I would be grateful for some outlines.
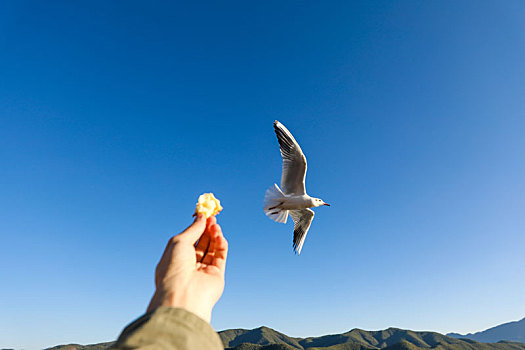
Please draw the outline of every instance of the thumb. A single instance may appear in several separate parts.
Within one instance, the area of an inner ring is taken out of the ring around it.
[[[191,241],[193,244],[197,242],[197,240],[201,237],[205,230],[206,226],[206,218],[203,214],[198,214],[193,223],[180,234],[181,238],[187,239]]]

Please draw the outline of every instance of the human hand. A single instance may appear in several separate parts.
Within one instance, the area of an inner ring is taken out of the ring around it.
[[[206,219],[203,215],[198,215],[193,224],[181,233],[171,238],[157,267],[155,275],[156,290],[148,307],[148,312],[160,306],[179,307],[192,312],[210,323],[212,309],[221,296],[224,289],[224,279],[228,245],[214,216]]]

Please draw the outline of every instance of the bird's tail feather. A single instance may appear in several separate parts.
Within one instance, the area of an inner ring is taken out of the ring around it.
[[[271,219],[277,222],[282,223],[286,223],[288,216],[288,210],[283,210],[278,207],[283,204],[285,196],[276,184],[275,184],[266,190],[264,201],[263,204],[265,214]]]

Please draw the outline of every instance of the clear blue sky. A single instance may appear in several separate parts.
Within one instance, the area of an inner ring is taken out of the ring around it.
[[[355,327],[372,330],[394,327],[445,332],[474,331],[525,317],[525,3],[521,1],[471,1],[283,1],[193,2],[189,4],[142,3],[115,1],[53,2],[2,1],[0,9],[0,347],[35,349],[68,342],[87,343],[111,341],[127,323],[142,314],[153,292],[153,271],[168,238],[188,225],[199,193],[213,191],[225,207],[218,219],[230,243],[226,290],[214,313],[212,324],[217,329],[269,326],[292,336],[312,336],[346,331]],[[261,210],[265,189],[280,179],[281,159],[271,123],[277,118],[294,133],[308,159],[307,191],[333,205],[319,208],[300,257],[293,254],[291,225],[272,223]]]

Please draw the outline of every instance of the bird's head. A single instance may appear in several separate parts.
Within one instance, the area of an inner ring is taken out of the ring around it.
[[[331,205],[329,204],[324,202],[322,199],[318,198],[313,198],[313,203],[315,207],[324,206],[322,205],[329,206]]]

